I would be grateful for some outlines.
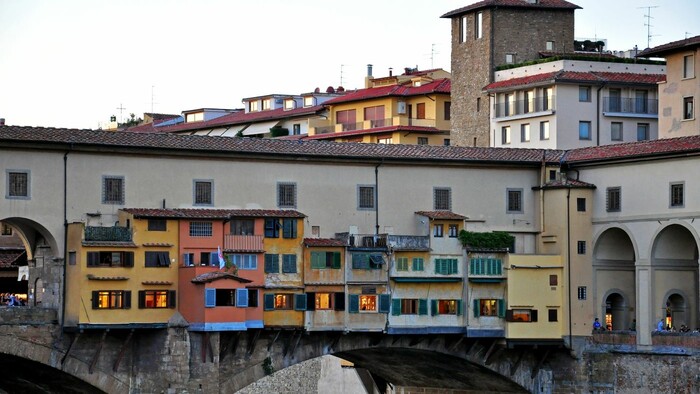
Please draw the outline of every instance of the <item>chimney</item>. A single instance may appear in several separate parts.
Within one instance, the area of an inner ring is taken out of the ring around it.
[[[0,118],[0,126],[4,126],[5,124],[5,118]]]
[[[391,77],[393,74],[393,69],[391,66],[389,69],[389,76]]]
[[[372,77],[372,69],[373,65],[372,64],[368,64],[367,67],[367,77]]]

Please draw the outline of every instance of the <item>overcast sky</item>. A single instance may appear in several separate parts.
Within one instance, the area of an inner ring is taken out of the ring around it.
[[[242,98],[275,93],[298,94],[342,84],[346,89],[363,87],[367,63],[374,64],[374,76],[387,76],[389,67],[400,73],[406,67],[450,69],[450,21],[439,17],[444,13],[471,4],[474,0],[259,0],[255,1],[175,0],[45,0],[0,0],[0,116],[10,125],[95,128],[106,123],[111,115],[126,118],[131,112],[142,118],[144,112],[173,113],[204,107],[223,108],[240,108]],[[700,0],[572,0],[584,9],[575,11],[575,38],[608,39],[608,49],[622,50],[647,47],[647,15],[651,15],[651,47],[700,34]]]

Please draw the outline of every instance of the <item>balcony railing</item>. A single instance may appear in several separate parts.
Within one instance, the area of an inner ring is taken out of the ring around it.
[[[131,228],[114,226],[112,227],[101,227],[87,226],[85,228],[84,241],[111,242],[132,242],[132,233]]]
[[[658,115],[658,100],[654,99],[632,98],[608,97],[603,97],[603,112],[621,113],[628,114],[653,115]]]
[[[371,130],[377,128],[393,126],[411,126],[432,127],[436,127],[436,119],[423,119],[411,118],[399,115],[394,117],[382,119],[371,120],[367,120],[359,122],[331,124],[329,121],[325,123],[321,122],[315,122],[309,125],[315,135],[333,133],[362,130]]]
[[[226,234],[224,237],[224,249],[229,251],[252,252],[259,252],[264,251],[263,244],[263,235],[240,235]]]
[[[554,95],[546,97],[540,97],[528,100],[518,100],[498,103],[494,105],[494,118],[501,118],[511,116],[548,111],[554,110],[555,96]]]
[[[412,250],[416,251],[423,250],[430,250],[430,237],[428,236],[395,235],[388,235],[388,242],[393,250]]]
[[[335,238],[342,241],[350,248],[360,248],[383,249],[387,249],[388,244],[387,240],[388,236],[387,234],[358,234],[340,233],[336,233]]]

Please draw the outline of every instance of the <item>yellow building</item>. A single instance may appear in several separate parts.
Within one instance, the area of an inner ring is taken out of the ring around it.
[[[68,263],[66,269],[67,292],[65,306],[65,327],[82,328],[149,328],[164,327],[176,311],[178,272],[177,263],[178,229],[177,220],[157,219],[135,219],[132,215],[122,211],[119,215],[118,227],[97,227],[87,226],[83,223],[71,223],[68,227]]]
[[[400,144],[449,145],[449,137],[451,110],[450,92],[451,84],[449,73],[442,70],[420,71],[408,68],[405,74],[368,80],[366,88],[347,92],[342,96],[327,101],[323,104],[330,110],[328,119],[311,119],[307,140],[327,140],[339,142],[354,142]]]

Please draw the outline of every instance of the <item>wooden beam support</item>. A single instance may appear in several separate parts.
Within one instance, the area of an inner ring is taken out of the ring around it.
[[[534,379],[539,371],[544,362],[547,358],[550,350],[548,349],[547,349],[541,358],[538,363],[533,370],[531,374],[531,378]]]
[[[295,351],[299,344],[301,340],[303,335],[303,331],[301,330],[299,330],[299,334],[297,339],[293,347],[292,346],[291,355],[293,356],[295,352]]]
[[[513,376],[517,370],[521,362],[524,357],[525,352],[521,350],[519,353],[519,355],[514,365],[512,366],[511,367],[510,375]]]
[[[342,333],[337,334],[335,337],[328,348],[330,353],[336,347],[340,340],[342,336]]]
[[[209,355],[210,355],[210,361],[213,362],[214,362],[214,355],[213,346],[211,342],[211,335],[209,335],[208,334],[206,343]]]
[[[202,363],[206,363],[207,350],[208,348],[207,344],[209,337],[209,332],[205,331],[202,336],[201,351],[201,359]]]
[[[255,329],[255,333],[250,333],[248,337],[249,341],[248,345],[247,354],[250,355],[254,352],[257,341],[260,335],[261,331],[260,329],[256,330]]]
[[[113,366],[113,372],[117,372],[118,368],[128,346],[131,340],[135,330],[131,329],[127,337],[121,347],[116,360]]]
[[[286,356],[288,353],[291,346],[291,342],[293,337],[294,337],[295,333],[296,332],[292,331],[291,335],[287,336],[284,341],[283,352],[283,357],[287,357]]]
[[[276,342],[280,335],[282,331],[278,329],[272,341],[268,344],[267,351],[269,352],[274,344]]]
[[[392,340],[392,345],[396,344],[399,341],[404,337],[401,335],[395,335],[393,341]]]
[[[493,340],[487,352],[484,357],[484,359],[483,361],[485,365],[489,365],[490,363],[490,357],[497,351],[496,348],[497,341],[495,340]]]
[[[466,337],[464,336],[462,336],[452,344],[448,349],[450,351],[455,351],[458,347],[465,339]]]
[[[409,346],[414,346],[418,344],[424,340],[425,338],[426,337],[422,335],[418,335],[411,339],[410,343],[409,341]]]
[[[479,342],[479,340],[477,339],[467,348],[466,355],[470,355],[468,354],[476,347]]]
[[[71,351],[77,342],[82,332],[81,330],[74,335],[70,344],[64,355],[61,360],[61,368],[63,368],[65,361],[69,355]]]
[[[228,340],[225,346],[222,350],[220,356],[220,361],[223,361],[226,356],[229,352],[233,355],[235,354],[241,331],[237,331],[229,336]]]
[[[369,343],[370,346],[377,346],[383,339],[383,334],[370,334]]]
[[[93,374],[94,368],[98,360],[107,334],[109,330],[105,330],[97,347],[90,363],[89,370],[89,374]]]

